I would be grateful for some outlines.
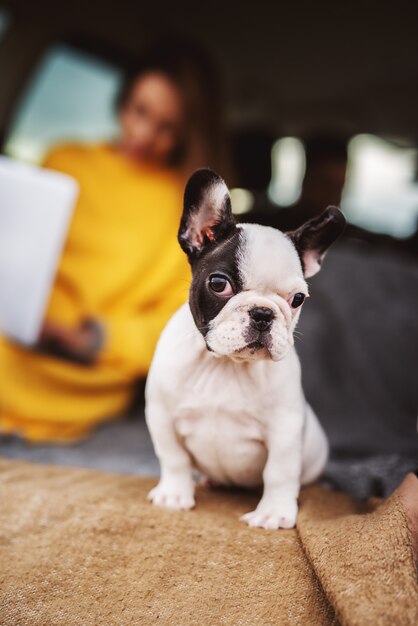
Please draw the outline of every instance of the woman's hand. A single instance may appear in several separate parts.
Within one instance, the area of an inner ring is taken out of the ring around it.
[[[74,361],[88,365],[94,363],[103,344],[103,331],[102,326],[97,320],[91,319],[86,319],[75,327],[69,327],[62,324],[46,320],[41,331],[37,349],[48,354],[71,361]]]

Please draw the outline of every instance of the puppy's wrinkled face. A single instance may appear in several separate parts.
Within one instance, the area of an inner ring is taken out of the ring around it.
[[[250,224],[235,225],[232,215],[228,190],[223,180],[209,170],[198,170],[191,178],[186,188],[184,211],[178,240],[190,259],[193,275],[190,293],[190,308],[197,327],[204,337],[208,349],[218,356],[226,356],[238,360],[270,359],[277,361],[284,357],[293,343],[293,332],[298,320],[303,302],[309,293],[305,279],[318,271],[325,250],[342,230],[344,219],[338,209],[332,208],[294,233],[285,234],[273,228]]]
[[[282,233],[272,228],[249,224],[238,227],[231,236],[198,259],[193,268],[193,278],[190,294],[190,305],[196,324],[203,335],[210,350],[219,355],[248,360],[266,358],[277,360],[284,357],[293,341],[293,333],[303,301],[308,294],[299,257],[291,241]]]

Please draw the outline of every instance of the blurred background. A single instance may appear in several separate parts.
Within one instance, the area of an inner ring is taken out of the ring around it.
[[[414,3],[365,3],[361,8],[329,2],[303,3],[293,7],[285,3],[268,3],[258,12],[251,2],[241,2],[238,10],[233,3],[215,3],[201,11],[193,2],[179,2],[175,11],[147,3],[50,2],[42,0],[35,3],[3,2],[0,13],[2,87],[0,97],[0,128],[4,153],[38,163],[54,143],[71,140],[94,141],[113,137],[117,129],[113,100],[126,69],[135,64],[135,58],[154,37],[166,32],[194,37],[207,49],[220,73],[224,98],[226,125],[235,159],[235,185],[254,194],[236,194],[237,212],[250,209],[255,195],[268,189],[270,200],[286,207],[298,201],[305,167],[304,138],[326,134],[347,142],[348,172],[341,203],[350,221],[371,230],[404,239],[416,231],[418,197],[416,153],[418,92],[417,85],[418,42],[414,32],[417,14]]]
[[[415,2],[315,3],[211,3],[207,6],[181,0],[169,8],[157,3],[105,2],[25,2],[19,1],[0,2],[0,146],[6,156],[40,165],[56,144],[113,142],[119,131],[118,110],[114,103],[127,76],[131,76],[143,51],[156,40],[175,39],[194,42],[210,57],[213,92],[207,91],[207,105],[219,111],[222,156],[200,165],[216,165],[232,189],[233,209],[239,220],[256,221],[289,230],[332,203],[341,206],[349,223],[345,237],[329,254],[324,270],[312,282],[312,297],[301,318],[302,339],[297,346],[303,360],[306,393],[326,427],[334,448],[329,478],[340,485],[369,473],[359,490],[370,491],[370,483],[382,491],[417,460],[417,377],[418,137],[418,68],[417,7]],[[92,444],[83,443],[65,452],[53,447],[28,448],[18,438],[6,437],[0,450],[3,454],[109,467],[109,456],[114,457],[112,468],[129,471],[156,471],[145,433],[137,431],[136,445],[129,429],[140,427],[131,422],[103,427]],[[124,452],[119,455],[113,444],[115,426]],[[350,466],[339,465],[348,457]],[[141,456],[135,446],[143,446]]]

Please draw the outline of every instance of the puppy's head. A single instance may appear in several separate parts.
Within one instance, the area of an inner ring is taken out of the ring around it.
[[[180,244],[188,256],[192,269],[192,282],[190,290],[190,308],[197,327],[205,339],[208,349],[218,356],[226,356],[239,360],[271,359],[277,361],[284,357],[293,343],[293,334],[303,302],[308,295],[306,279],[318,272],[325,252],[344,229],[345,219],[337,207],[329,207],[318,217],[312,219],[295,231],[285,234],[273,228],[252,224],[236,225],[232,216],[229,192],[223,180],[211,170],[203,169],[193,173],[186,187],[184,199],[184,210],[178,235]]]

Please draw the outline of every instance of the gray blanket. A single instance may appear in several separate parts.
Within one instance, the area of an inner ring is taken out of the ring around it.
[[[298,329],[302,334],[297,346],[303,365],[303,377],[305,392],[326,429],[335,452],[367,455],[383,453],[411,455],[418,459],[417,417],[418,413],[418,265],[415,259],[393,257],[375,251],[366,244],[343,244],[333,247],[325,260],[323,269],[311,282],[311,298],[306,304]]]

